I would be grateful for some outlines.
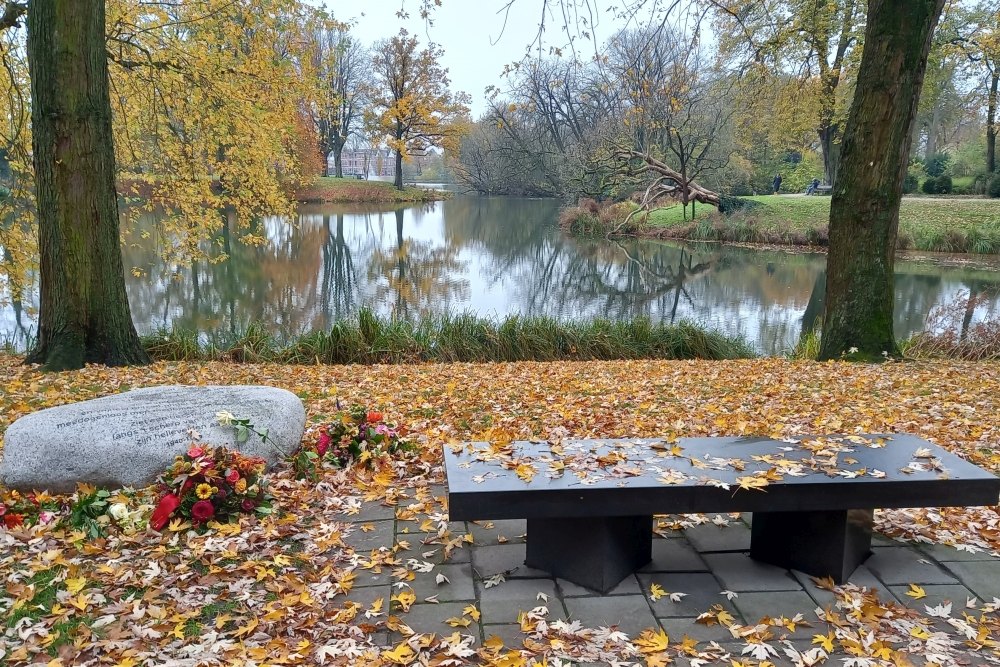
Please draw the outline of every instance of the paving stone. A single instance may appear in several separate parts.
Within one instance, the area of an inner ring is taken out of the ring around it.
[[[467,627],[453,627],[444,622],[449,618],[463,618],[463,609],[470,603],[464,602],[448,602],[439,604],[414,604],[408,612],[398,613],[399,618],[414,631],[418,633],[435,633],[446,636],[458,632],[464,635],[473,635],[475,639],[474,645],[479,645],[481,637],[479,623],[474,621]],[[392,637],[397,641],[402,637],[394,631]]]
[[[600,596],[601,594],[563,579],[556,579],[563,597],[589,597]],[[643,592],[635,575],[630,575],[605,595],[642,595]]]
[[[653,541],[651,562],[641,568],[639,572],[699,571],[707,571],[708,567],[688,540],[684,539],[662,539]]]
[[[391,520],[395,518],[395,506],[389,506],[376,502],[362,502],[360,511],[356,514],[347,514],[343,515],[345,521],[356,522],[365,522],[374,521]]]
[[[659,628],[658,624],[644,596],[640,595],[630,596],[582,597],[564,599],[571,620],[579,620],[584,627],[595,628],[605,626],[616,626],[631,637],[635,637],[648,628]]]
[[[469,522],[469,530],[473,535],[475,544],[482,546],[494,545],[504,543],[524,543],[526,533],[526,520],[520,519],[502,520],[475,522]],[[503,543],[499,538],[506,538]]]
[[[920,587],[925,591],[926,596],[918,600],[905,594],[910,590],[909,586],[893,586],[889,588],[895,596],[904,606],[923,611],[925,606],[936,607],[948,602],[952,603],[953,615],[957,617],[965,607],[968,598],[977,597],[967,588],[959,584],[927,584]]]
[[[891,585],[914,583],[922,584],[940,584],[957,583],[956,578],[928,559],[926,555],[915,549],[903,547],[893,547],[889,548],[874,548],[872,556],[865,561],[865,565],[884,583]]]
[[[359,553],[366,553],[382,547],[391,548],[394,543],[394,521],[389,520],[385,521],[374,521],[355,524],[354,530],[347,536],[343,538],[344,543],[353,548]],[[362,530],[361,525],[370,525],[374,528],[369,531]]]
[[[802,590],[801,585],[788,571],[776,566],[752,560],[747,553],[718,553],[704,555],[704,559],[714,574],[723,585],[724,589],[735,591],[775,591]]]
[[[950,571],[956,575],[962,584],[973,591],[980,600],[989,601],[996,597],[1000,597],[1000,564],[993,562],[977,561],[979,562],[950,562],[945,565]]]
[[[437,564],[471,563],[471,546],[467,544],[461,544],[456,548],[453,549],[446,560],[445,555],[444,544],[434,543],[422,544],[424,543],[411,543],[410,553],[414,555],[412,557]]]
[[[489,641],[492,636],[498,637],[503,643],[505,648],[514,650],[522,648],[524,639],[526,635],[521,629],[519,624],[492,624],[483,626],[483,635],[486,641]]]
[[[648,596],[652,584],[656,583],[669,593],[677,592],[687,594],[677,602],[672,602],[667,595],[656,601],[650,601],[654,614],[659,618],[682,617],[695,617],[709,610],[713,605],[721,604],[731,613],[738,613],[734,606],[720,593],[723,589],[718,580],[710,573],[643,573],[638,575],[643,594]]]
[[[354,569],[355,577],[352,590],[358,588],[365,588],[390,584],[394,581],[391,575],[391,568],[383,566],[380,572],[374,572],[370,570],[360,568]]]
[[[1000,560],[993,556],[988,551],[980,550],[975,552],[971,552],[964,550],[959,550],[952,546],[937,544],[922,544],[918,548],[934,560],[941,562],[966,561],[982,561],[995,562],[1000,568]]]
[[[470,564],[450,564],[435,567],[431,573],[417,573],[414,581],[410,582],[419,602],[430,596],[437,596],[438,602],[463,601],[475,601],[475,591]],[[439,584],[437,583],[436,578],[438,574],[444,575],[449,580]]]
[[[684,534],[698,552],[718,552],[745,551],[750,548],[750,528],[742,522],[733,522],[724,528],[713,524],[704,524],[685,529]]]
[[[802,653],[812,648],[809,640],[802,640],[782,641],[772,640],[768,642],[774,649],[777,655],[772,654],[768,656],[767,662],[777,667],[798,667],[797,663],[788,657],[784,650],[787,645]],[[744,642],[722,643],[722,647],[731,653],[731,658],[746,660],[750,658],[750,653],[745,654],[741,653],[748,645]],[[834,665],[843,654],[835,654],[825,664]],[[748,664],[757,664],[752,659]]]
[[[566,617],[559,599],[554,579],[518,579],[506,581],[496,586],[484,589],[481,583],[477,584],[483,623],[488,624],[516,623],[520,612],[525,612],[543,605],[549,609],[548,620],[554,620]],[[539,593],[546,595],[547,600],[537,598]]]
[[[815,601],[804,591],[780,591],[746,592],[740,593],[733,603],[741,613],[747,623],[753,625],[765,617],[775,619],[782,616],[789,619],[800,613],[810,622],[816,618],[812,612],[816,606]],[[779,637],[784,634],[791,634],[787,629],[783,630],[774,627],[773,633]]]
[[[490,546],[472,547],[472,561],[476,577],[484,579],[497,574],[506,572],[506,578],[527,578],[550,577],[549,573],[541,570],[530,568],[524,564],[526,544],[504,544]]]
[[[726,627],[717,623],[710,626],[696,622],[693,617],[664,618],[660,617],[659,621],[672,643],[678,643],[686,636],[700,643],[713,641],[720,642],[732,640],[732,634]]]
[[[356,602],[362,606],[358,615],[363,619],[365,610],[371,609],[376,600],[382,599],[381,611],[383,615],[375,618],[385,618],[385,614],[390,610],[390,599],[393,591],[389,585],[385,584],[384,585],[372,587],[352,588],[340,604],[346,606],[347,601]]]
[[[415,540],[418,541],[435,537],[439,534],[435,523],[432,531],[421,531],[420,528],[425,518],[421,517],[420,520],[415,521],[401,520],[396,520],[396,525],[395,529],[398,536],[406,536],[401,539]],[[448,522],[447,531],[451,537],[465,535],[468,531],[466,522]]]
[[[792,574],[802,586],[806,592],[821,609],[834,605],[836,598],[833,592],[817,587],[812,580],[812,576],[796,570],[791,570]],[[892,600],[893,596],[884,583],[878,580],[875,576],[865,565],[861,565],[851,575],[848,582],[864,588],[877,591],[882,600]]]

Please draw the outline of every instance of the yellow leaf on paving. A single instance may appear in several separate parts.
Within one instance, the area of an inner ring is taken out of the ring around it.
[[[910,635],[916,638],[923,640],[930,638],[930,633],[926,629],[919,626],[917,626],[910,630]]]
[[[657,653],[665,651],[669,645],[669,636],[661,629],[655,633],[651,628],[643,631],[639,637],[633,641],[638,646],[640,651],[644,654]]]
[[[395,649],[383,651],[381,657],[392,664],[405,665],[413,661],[417,655],[413,649],[406,643],[401,643],[394,648]]]
[[[474,621],[479,621],[480,617],[480,613],[478,609],[473,605],[467,605],[463,610],[463,614],[470,616]]]
[[[446,620],[445,623],[452,627],[468,627],[472,623],[471,619],[463,617],[451,617]]]
[[[925,590],[921,587],[915,584],[910,583],[910,588],[905,594],[911,597],[916,600],[923,599],[926,595]]]
[[[654,582],[650,587],[650,598],[654,601],[658,601],[668,593],[662,588],[662,586]]]
[[[812,642],[814,644],[819,644],[822,649],[828,653],[833,652],[833,647],[834,635],[832,631],[824,635],[820,634],[814,635]]]
[[[398,602],[403,611],[409,611],[410,607],[416,600],[416,595],[410,590],[404,590],[393,596],[392,595],[391,600]]]

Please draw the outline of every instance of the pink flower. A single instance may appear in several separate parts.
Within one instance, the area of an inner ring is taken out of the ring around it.
[[[193,446],[188,450],[187,455],[192,458],[197,458],[201,456],[205,453],[203,448],[197,446]]]
[[[6,513],[7,509],[5,505],[1,503],[0,504],[0,516],[2,516]]]
[[[234,469],[229,469],[226,474],[225,479],[230,483],[234,483],[238,481],[240,477],[240,475],[238,471]]]
[[[42,511],[39,515],[39,522],[44,525],[49,523],[55,518],[56,514],[50,511]]]
[[[214,516],[214,507],[210,500],[201,500],[196,502],[192,505],[191,512],[192,517],[195,521],[200,523],[206,521]]]

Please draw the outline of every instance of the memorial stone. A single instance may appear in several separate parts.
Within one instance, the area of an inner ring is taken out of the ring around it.
[[[158,386],[128,391],[120,394],[42,410],[17,419],[6,431],[0,466],[0,483],[14,489],[72,492],[79,481],[107,488],[126,486],[141,487],[153,483],[178,455],[183,454],[198,435],[203,444],[228,447],[264,459],[270,465],[299,447],[305,423],[305,410],[301,400],[288,390],[261,386]],[[216,413],[224,411],[249,420],[259,432],[267,429],[267,443],[253,433],[245,443],[237,443],[234,428],[220,424]]]

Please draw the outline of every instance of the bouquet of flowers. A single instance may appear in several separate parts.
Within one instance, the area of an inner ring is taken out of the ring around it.
[[[242,513],[270,514],[272,497],[268,494],[264,475],[265,461],[257,457],[250,457],[221,447],[215,448],[194,443],[184,456],[179,456],[159,480],[163,493],[148,523],[154,530],[162,530],[173,516],[189,519],[196,525],[203,525],[212,520],[220,522],[231,521]]]
[[[45,492],[36,492],[23,494],[15,490],[0,490],[0,528],[5,528],[9,530],[24,526],[28,527],[38,524],[47,524],[56,519],[61,508],[57,500]]]
[[[414,447],[403,438],[399,427],[386,422],[382,413],[375,411],[367,411],[359,407],[354,407],[348,411],[339,411],[334,420],[320,428],[318,438],[315,442],[304,444],[293,461],[298,478],[316,479],[316,464],[326,461],[337,467],[344,467],[353,462],[370,466],[375,462],[390,456],[412,451]]]

